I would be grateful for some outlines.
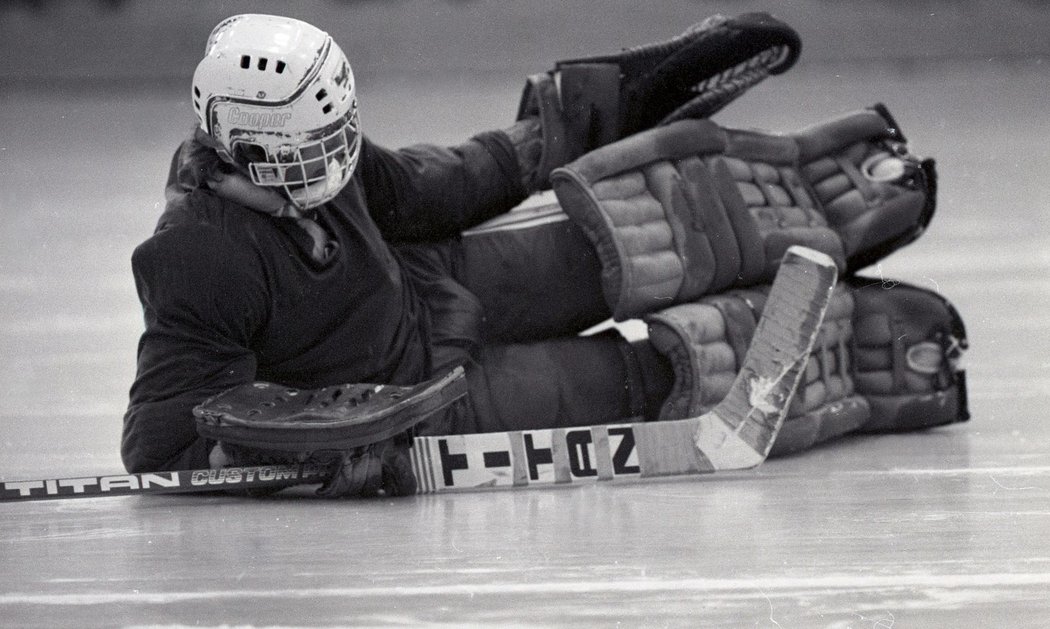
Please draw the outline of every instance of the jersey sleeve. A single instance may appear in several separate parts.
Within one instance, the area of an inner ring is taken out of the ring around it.
[[[256,356],[248,349],[251,337],[264,321],[268,302],[262,272],[253,273],[250,257],[235,250],[216,227],[194,225],[172,227],[159,232],[137,248],[132,257],[133,270],[146,325],[138,346],[137,375],[130,391],[129,407],[125,415],[121,453],[129,472],[161,471],[207,467],[211,444],[197,436],[192,407],[224,389],[255,380]]]
[[[359,169],[370,213],[386,239],[392,241],[420,241],[444,239],[511,209],[526,197],[514,148],[505,133],[494,131],[481,134],[460,145],[449,148],[420,144],[394,151],[382,148],[364,138]]]

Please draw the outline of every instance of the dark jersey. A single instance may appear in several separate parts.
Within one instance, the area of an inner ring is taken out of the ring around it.
[[[132,262],[137,290],[144,310],[145,328],[138,347],[138,369],[124,421],[122,457],[129,472],[206,468],[210,445],[197,436],[191,409],[209,396],[236,385],[261,379],[304,388],[355,382],[411,384],[428,375],[431,347],[430,313],[424,296],[429,276],[398,250],[400,244],[446,239],[466,228],[511,208],[525,197],[512,145],[504,134],[492,131],[451,149],[422,145],[391,152],[364,140],[357,173],[338,197],[317,209],[317,218],[334,244],[334,253],[322,264],[310,255],[313,239],[297,222],[252,211],[220,198],[205,189],[185,190],[171,197],[154,235],[135,249]]]

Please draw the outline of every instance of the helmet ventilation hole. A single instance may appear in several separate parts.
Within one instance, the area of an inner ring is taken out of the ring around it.
[[[327,91],[322,87],[315,95],[316,100],[321,101],[328,97]],[[327,115],[333,107],[330,101],[322,106],[322,112]]]
[[[242,55],[240,58],[240,67],[243,69],[250,69],[252,64],[252,57],[249,55]],[[256,68],[260,71],[266,71],[269,64],[269,59],[265,57],[261,57],[257,59]],[[278,74],[282,74],[288,66],[284,61],[279,60],[275,62],[274,71]]]

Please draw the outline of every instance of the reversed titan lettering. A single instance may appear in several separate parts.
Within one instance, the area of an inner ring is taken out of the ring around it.
[[[461,489],[559,484],[601,480],[641,474],[633,430],[630,425],[508,432],[416,438],[412,456],[420,494]]]

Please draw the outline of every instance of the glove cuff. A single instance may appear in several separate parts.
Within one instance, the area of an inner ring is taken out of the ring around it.
[[[543,157],[544,145],[541,123],[537,117],[527,117],[518,121],[510,127],[504,130],[513,147],[519,170],[521,183],[527,194],[531,194],[541,189],[540,176],[540,168]],[[549,175],[549,171],[543,175],[544,179]]]

